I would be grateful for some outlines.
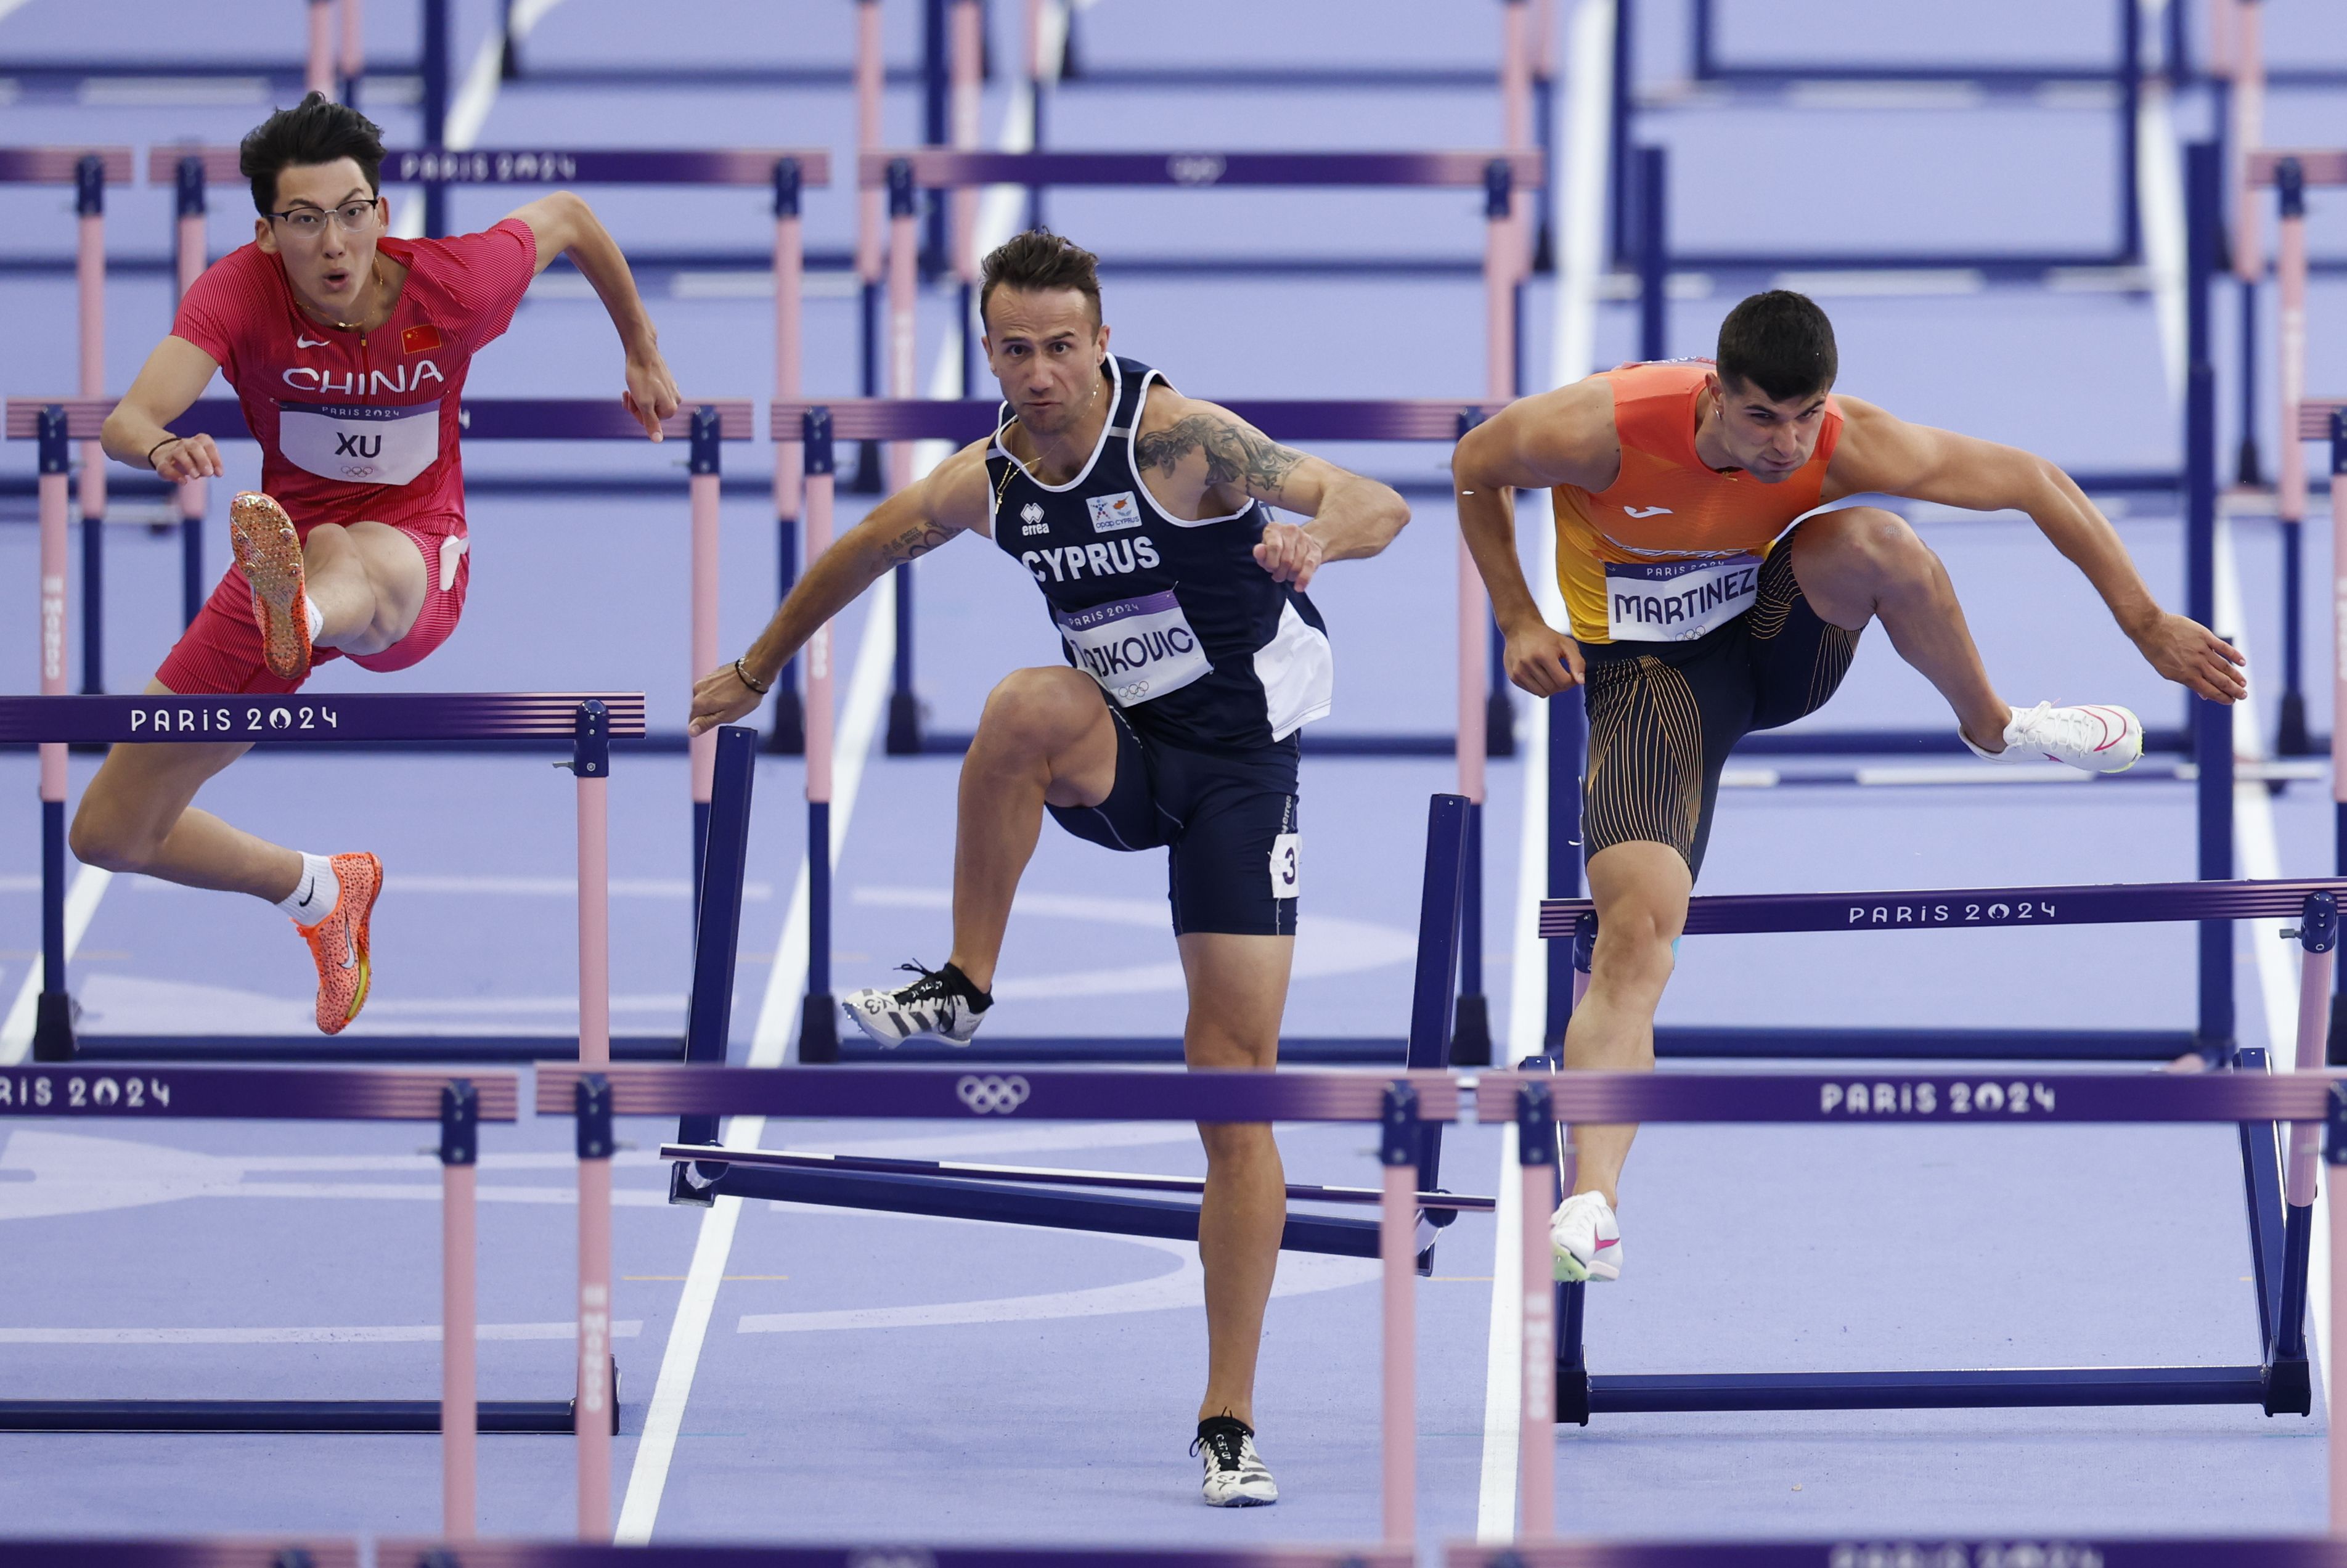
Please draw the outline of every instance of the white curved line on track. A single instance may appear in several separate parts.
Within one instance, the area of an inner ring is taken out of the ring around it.
[[[0,1327],[0,1344],[72,1346],[351,1345],[439,1343],[443,1337],[440,1324],[373,1327]],[[577,1334],[577,1324],[568,1321],[477,1324],[477,1338],[483,1341],[569,1341]],[[637,1338],[644,1327],[640,1319],[611,1322],[609,1331],[614,1338]]]

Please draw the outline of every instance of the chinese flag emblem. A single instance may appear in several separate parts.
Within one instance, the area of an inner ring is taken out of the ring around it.
[[[404,354],[413,354],[437,349],[442,346],[442,338],[436,325],[427,323],[410,327],[403,331],[401,337],[401,350]]]

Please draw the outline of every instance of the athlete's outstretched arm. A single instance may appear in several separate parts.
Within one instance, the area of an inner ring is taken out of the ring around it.
[[[813,634],[890,569],[932,551],[959,533],[987,525],[989,495],[983,457],[989,443],[981,440],[953,455],[923,478],[883,500],[857,524],[836,538],[808,568],[740,661],[762,686],[769,686]],[[762,696],[743,682],[733,662],[727,662],[703,676],[695,685],[688,730],[692,735],[753,712]]]
[[[1825,499],[1871,491],[1981,511],[2016,510],[2030,516],[2052,544],[2088,579],[2137,650],[2162,676],[2213,701],[2231,702],[2246,695],[2245,656],[2194,620],[2163,610],[2136,569],[2116,532],[2070,477],[2054,464],[2020,449],[1903,421],[1873,405],[1841,396],[1845,426],[1828,469]]]
[[[626,359],[623,403],[654,442],[661,440],[661,421],[675,414],[682,399],[657,345],[657,333],[621,250],[583,199],[566,190],[532,201],[507,215],[529,225],[537,240],[537,269],[542,272],[558,254],[568,254],[601,299],[621,342]]]
[[[222,476],[223,471],[215,443],[208,434],[175,439],[164,426],[186,412],[206,387],[220,366],[204,350],[178,336],[166,336],[156,348],[132,384],[103,423],[100,446],[112,459],[134,466],[151,467],[167,481],[176,482]]]
[[[1581,683],[1583,670],[1579,649],[1570,635],[1546,624],[1522,570],[1516,546],[1513,490],[1571,484],[1595,490],[1608,487],[1619,465],[1610,385],[1601,381],[1584,381],[1517,401],[1463,436],[1453,452],[1452,468],[1460,530],[1482,578],[1505,642],[1503,662],[1512,683],[1535,696],[1549,697]]]
[[[1385,549],[1409,520],[1408,503],[1391,487],[1276,442],[1227,409],[1207,402],[1153,392],[1134,449],[1136,463],[1144,474],[1155,473],[1177,491],[1195,485],[1202,506],[1235,511],[1251,498],[1307,516],[1309,525],[1271,524],[1255,548],[1255,559],[1276,579],[1306,589],[1317,567],[1327,561],[1371,558]]]

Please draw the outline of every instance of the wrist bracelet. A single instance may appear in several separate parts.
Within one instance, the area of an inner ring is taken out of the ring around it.
[[[771,682],[762,683],[749,673],[742,657],[738,657],[733,663],[739,681],[754,693],[762,696],[771,692]]]
[[[175,436],[167,436],[164,439],[155,444],[149,450],[147,456],[150,468],[155,467],[155,455],[164,446],[185,439],[186,438]]]

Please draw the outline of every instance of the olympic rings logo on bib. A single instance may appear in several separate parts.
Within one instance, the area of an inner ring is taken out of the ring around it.
[[[968,1075],[958,1080],[955,1090],[958,1099],[974,1114],[1010,1114],[1030,1097],[1031,1088],[1022,1076]]]

